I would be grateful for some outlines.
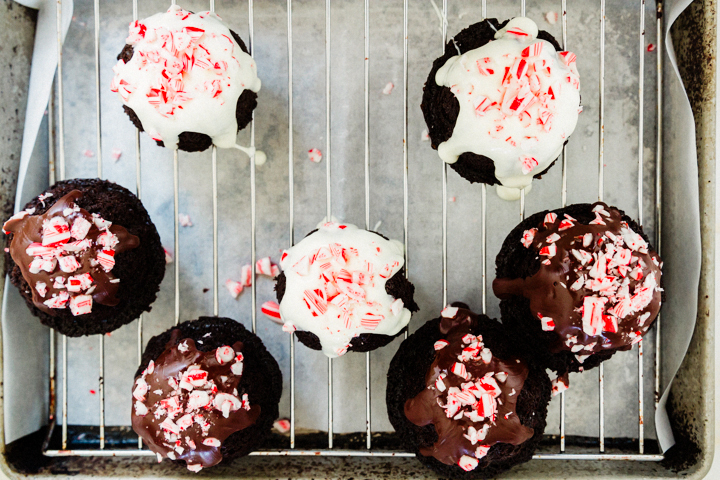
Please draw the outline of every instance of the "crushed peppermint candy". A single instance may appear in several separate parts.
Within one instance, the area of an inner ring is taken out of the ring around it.
[[[641,234],[631,228],[620,211],[603,203],[596,203],[590,207],[590,218],[582,222],[566,214],[561,218],[554,212],[547,213],[539,226],[524,232],[520,241],[525,248],[537,252],[541,261],[540,269],[531,277],[522,280],[496,279],[492,287],[499,298],[507,298],[513,294],[529,297],[531,313],[539,318],[543,331],[555,331],[560,337],[558,348],[571,351],[579,363],[584,362],[588,355],[612,348],[622,348],[636,343],[650,327],[660,308],[662,290],[660,286],[662,262]]]
[[[34,215],[27,210],[21,215],[16,215],[6,222],[3,228],[8,234],[13,234],[9,250],[15,263],[19,265],[28,284],[32,286],[33,303],[49,314],[58,309],[68,309],[74,317],[91,313],[95,302],[106,305],[117,305],[116,295],[120,280],[111,274],[115,264],[115,253],[138,247],[139,239],[120,226],[114,225],[96,213],[92,214],[81,208],[75,203],[83,196],[80,191],[74,190],[58,200],[43,215]],[[38,196],[38,200],[44,204],[54,194],[49,193]]]
[[[394,88],[394,84],[392,82],[388,82],[385,86],[382,91],[382,94],[386,95],[390,95]]]
[[[193,13],[174,5],[165,12],[130,23],[126,43],[134,49],[131,58],[120,58],[113,68],[114,74],[109,90],[118,94],[123,103],[133,110],[150,136],[157,141],[162,141],[165,147],[172,148],[177,145],[181,132],[188,131],[209,134],[215,146],[230,149],[235,143],[237,121],[235,115],[237,100],[245,89],[258,93],[261,86],[254,59],[242,50],[230,31],[215,13],[205,11]]]
[[[313,148],[308,151],[308,158],[311,162],[316,163],[318,163],[322,161],[322,153],[319,149],[315,148]]]
[[[481,336],[476,333],[481,324],[477,315],[463,308],[455,308],[454,315],[441,317],[439,329],[444,337],[435,342],[435,358],[428,371],[427,387],[416,396],[405,403],[404,410],[409,421],[417,425],[433,423],[438,434],[438,439],[433,446],[421,448],[420,454],[437,458],[450,458],[466,471],[472,471],[495,443],[521,444],[534,434],[533,430],[523,426],[515,412],[518,396],[529,372],[528,367],[516,359],[504,360],[494,357]],[[462,438],[458,440],[453,433],[451,441],[447,432],[457,432],[458,426],[462,429]],[[439,416],[432,410],[441,409]]]
[[[250,403],[247,393],[237,391],[243,372],[242,342],[238,342],[231,346],[223,346],[205,353],[196,349],[193,340],[185,339],[175,347],[168,346],[156,361],[151,361],[141,375],[136,379],[133,389],[134,403],[132,413],[133,428],[138,432],[151,450],[158,454],[160,460],[165,457],[175,460],[185,460],[190,470],[194,471],[217,464],[223,459],[220,449],[224,440],[235,431],[241,430],[253,424],[259,416],[259,407]],[[174,372],[169,378],[166,372]]]

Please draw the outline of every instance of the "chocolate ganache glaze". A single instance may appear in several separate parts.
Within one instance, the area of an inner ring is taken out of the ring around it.
[[[140,240],[125,229],[79,207],[75,202],[84,195],[78,190],[73,190],[59,200],[42,215],[32,215],[33,211],[21,211],[5,223],[3,230],[8,234],[12,234],[9,250],[13,260],[19,267],[32,292],[33,303],[41,310],[51,315],[57,315],[56,310],[69,307],[74,315],[91,313],[93,301],[108,306],[115,306],[120,302],[116,297],[120,280],[112,275],[115,259],[115,254],[136,248]]]
[[[527,248],[537,252],[542,261],[539,270],[532,276],[525,278],[496,278],[493,284],[494,293],[501,299],[522,296],[529,299],[531,314],[537,317],[544,331],[554,331],[557,335],[550,346],[552,352],[571,351],[581,363],[591,354],[608,349],[627,350],[647,332],[660,309],[662,297],[660,285],[662,261],[657,253],[649,249],[647,242],[624,221],[620,211],[603,203],[592,204],[595,219],[584,225],[566,214],[561,218],[555,213],[548,213],[541,224],[524,232],[521,242]]]
[[[197,351],[194,340],[186,339],[178,343],[179,330],[174,330],[165,350],[135,381],[133,395],[135,401],[131,415],[133,428],[160,459],[164,457],[186,461],[188,470],[196,471],[217,464],[222,460],[221,445],[232,433],[245,429],[257,421],[261,409],[259,405],[250,405],[247,393],[237,390],[243,372],[243,342],[236,342],[232,347],[226,346],[207,352]]]
[[[406,401],[404,408],[405,417],[417,426],[434,425],[438,438],[432,447],[421,447],[420,453],[425,456],[431,456],[448,465],[456,464],[468,472],[478,466],[478,460],[486,455],[491,446],[497,443],[522,444],[534,435],[533,429],[523,426],[515,412],[517,400],[529,373],[528,366],[518,358],[497,358],[483,343],[482,336],[471,333],[478,320],[477,315],[466,309],[448,306],[443,312],[439,328],[446,338],[435,342],[436,356],[425,378],[427,387],[415,397]]]

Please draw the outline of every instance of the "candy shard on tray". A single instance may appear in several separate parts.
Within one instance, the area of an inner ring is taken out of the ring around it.
[[[493,478],[512,466],[529,460],[542,437],[551,389],[551,384],[544,369],[534,364],[517,349],[511,333],[498,322],[469,311],[466,304],[456,303],[443,311],[440,317],[428,322],[403,342],[391,363],[388,374],[387,403],[390,420],[405,448],[417,454],[417,459],[444,478]]]
[[[276,290],[278,294],[279,312],[284,322],[283,330],[295,332],[299,340],[314,349],[321,349],[329,357],[341,356],[348,351],[368,351],[387,343],[407,326],[412,312],[418,308],[412,297],[414,288],[401,273],[404,264],[403,247],[399,242],[349,224],[330,222],[321,225],[293,247],[283,252],[280,263],[283,272],[277,278]]]
[[[29,203],[23,211],[5,222],[3,229],[9,236],[10,279],[19,289],[31,310],[43,323],[66,335],[75,336],[109,332],[135,319],[143,311],[148,311],[164,274],[164,254],[155,228],[137,196],[113,183],[100,180],[70,180],[58,183]]]

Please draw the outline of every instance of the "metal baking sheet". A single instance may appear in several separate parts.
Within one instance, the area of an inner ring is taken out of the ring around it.
[[[326,216],[326,162],[332,162],[332,215],[344,221],[364,225],[364,90],[363,1],[332,3],[331,80],[331,151],[326,150],[325,20],[324,1],[293,1],[293,133],[295,238],[301,238]],[[442,49],[440,22],[429,0],[410,1],[409,30],[408,146],[409,150],[409,272],[421,310],[411,321],[411,332],[442,309],[442,163],[421,135],[425,127],[419,106],[427,71]],[[255,2],[253,51],[263,83],[255,121],[256,145],[268,154],[268,162],[256,170],[257,257],[271,256],[276,262],[289,243],[287,36],[286,1]],[[403,2],[371,2],[370,45],[370,225],[391,238],[403,237]],[[638,217],[638,133],[639,6],[634,2],[608,0],[606,22],[604,200]],[[488,288],[494,275],[493,260],[505,236],[520,220],[518,202],[501,201],[489,187],[487,197],[487,256],[481,255],[481,190],[448,171],[448,300],[463,300],[478,312],[482,309],[482,264],[487,260]],[[592,202],[598,199],[598,151],[599,13],[597,2],[581,1],[568,6],[568,49],[577,53],[584,109],[567,149],[567,203]],[[181,321],[212,313],[212,195],[210,153],[180,153],[180,212],[189,214],[195,226],[181,228],[179,248]],[[93,2],[78,0],[64,49],[64,104],[66,177],[91,177],[97,174],[94,77],[78,73],[95,71]],[[250,324],[251,299],[249,288],[235,301],[222,286],[226,278],[239,278],[241,265],[250,263],[250,169],[248,159],[235,151],[218,151],[220,246],[220,314]],[[135,131],[109,87],[116,55],[121,50],[132,15],[132,2],[102,1],[101,8],[102,134],[104,177],[135,190]],[[105,425],[130,425],[129,394],[137,362],[137,323],[133,323],[105,338]],[[605,437],[637,437],[638,428],[638,357],[636,348],[605,363]],[[98,337],[68,339],[68,424],[99,425]],[[159,148],[145,135],[141,136],[142,196],[167,248],[173,245],[173,151]],[[296,429],[327,429],[327,358],[298,344],[296,348]],[[365,431],[365,355],[351,354],[334,361],[334,432]],[[656,52],[645,52],[644,107],[644,230],[654,238]],[[592,437],[598,436],[598,372],[572,375],[566,402],[566,434]],[[270,279],[257,277],[257,331],[280,364],[286,381],[280,415],[289,416],[289,337],[259,312],[261,302],[275,299]],[[372,431],[391,431],[384,405],[385,374],[400,340],[372,353]],[[144,341],[174,325],[174,265],[169,265],[158,301],[144,318]],[[561,206],[561,167],[559,163],[526,196],[526,214]],[[654,377],[654,329],[646,338],[644,365],[645,437],[655,438],[653,411]],[[449,2],[448,31],[450,35],[481,19],[481,3]],[[245,2],[215,1],[216,12],[247,41],[248,10]],[[545,22],[546,13],[559,11],[560,1],[527,2],[527,15],[559,39],[562,25]],[[520,2],[488,2],[488,16],[503,19],[520,14]],[[547,434],[559,434],[559,401],[554,399],[549,409]],[[648,1],[646,42],[656,44],[654,3]],[[143,1],[138,14],[142,18],[167,8],[169,2]],[[321,148],[325,159],[318,165],[307,160],[307,150]],[[487,314],[498,317],[498,302],[488,289]],[[208,2],[188,1],[180,5],[195,11],[208,9]],[[396,86],[388,96],[381,92],[389,81]],[[111,158],[113,148],[123,151],[118,162]],[[241,132],[238,142],[248,144],[248,131]]]

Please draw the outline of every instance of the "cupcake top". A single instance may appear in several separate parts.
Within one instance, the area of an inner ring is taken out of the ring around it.
[[[550,347],[552,352],[571,351],[581,364],[591,354],[611,349],[626,349],[641,340],[660,310],[662,295],[660,286],[662,261],[656,252],[652,251],[644,238],[624,221],[622,212],[599,201],[590,207],[596,218],[585,224],[566,214],[561,217],[552,212],[548,213],[540,224],[525,231],[521,240],[523,246],[537,253],[537,258],[542,259],[538,271],[527,278],[496,278],[492,285],[495,293],[501,300],[514,295],[528,297],[530,312],[538,317],[544,331],[557,333]]]
[[[448,465],[456,464],[468,472],[474,469],[495,443],[522,444],[534,435],[534,429],[523,426],[516,412],[518,398],[529,373],[527,364],[518,358],[498,358],[484,345],[482,336],[471,333],[478,320],[477,314],[463,308],[448,306],[443,310],[439,327],[445,338],[437,341],[434,346],[436,353],[434,361],[425,375],[426,388],[413,398],[405,401],[404,412],[408,420],[417,426],[434,425],[438,438],[432,446],[419,448],[423,456],[431,456]]]
[[[409,322],[412,313],[404,305],[402,300],[394,298],[385,291],[386,281],[400,271],[404,264],[403,245],[395,240],[388,240],[379,235],[349,224],[325,223],[297,244],[283,253],[280,264],[286,277],[286,288],[280,304],[280,314],[286,329],[310,331],[319,337],[323,352],[331,358],[345,354],[353,338],[364,333],[394,335],[400,332]]]
[[[118,93],[125,105],[133,110],[150,136],[170,148],[177,146],[180,133],[185,132],[199,132],[209,135],[216,146],[226,148],[234,147],[238,128],[236,113],[237,101],[244,90],[259,91],[261,83],[257,76],[255,60],[241,49],[229,29],[214,12],[191,13],[175,5],[170,7],[167,12],[154,15],[144,20],[131,23],[126,43],[134,49],[132,57],[128,63],[121,59],[114,68],[115,75],[111,84],[111,90]]]
[[[14,235],[8,249],[13,260],[19,267],[25,280],[31,288],[33,302],[41,311],[55,316],[58,310],[68,308],[74,316],[92,313],[94,302],[109,306],[116,306],[120,302],[116,295],[121,281],[112,274],[117,253],[137,248],[140,240],[124,228],[104,219],[99,215],[81,208],[75,203],[84,195],[78,190],[74,190],[58,200],[43,215],[33,215],[34,209],[20,211],[4,224],[3,232]],[[53,194],[37,197],[42,203]]]
[[[521,190],[531,184],[533,176],[545,170],[561,153],[562,147],[575,128],[580,110],[580,85],[575,56],[572,52],[557,52],[550,42],[537,38],[539,28],[531,19],[519,17],[511,20],[495,34],[495,39],[480,47],[449,59],[436,73],[435,82],[440,86],[448,87],[457,98],[460,108],[452,136],[438,146],[438,155],[447,163],[455,163],[461,154],[470,152],[491,158],[495,165],[495,175],[504,187]],[[505,190],[498,188],[498,193],[502,195]]]
[[[160,460],[165,457],[175,460],[185,460],[189,470],[194,471],[217,464],[222,460],[221,445],[233,433],[244,429],[255,423],[260,414],[260,405],[250,405],[247,393],[239,392],[238,388],[243,372],[243,342],[238,342],[206,352],[197,350],[193,339],[185,339],[178,342],[179,330],[173,330],[171,339],[163,353],[154,361],[150,361],[147,367],[136,380],[133,389],[134,403],[131,416],[133,428]]]

